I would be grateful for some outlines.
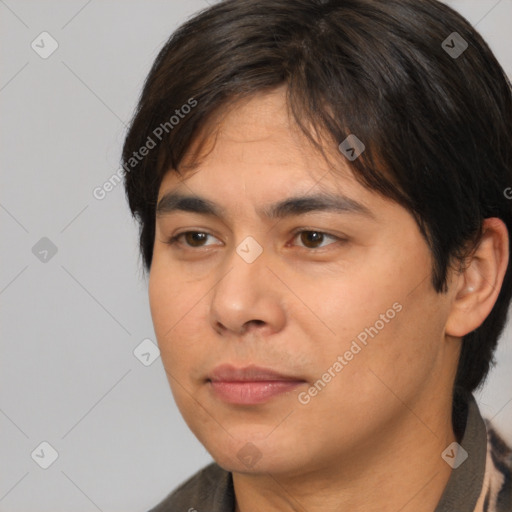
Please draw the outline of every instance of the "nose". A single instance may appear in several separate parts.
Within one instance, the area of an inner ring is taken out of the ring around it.
[[[214,287],[211,298],[210,311],[210,319],[212,327],[220,334],[240,336],[252,332],[256,332],[262,336],[268,335],[279,331],[284,327],[286,320],[286,310],[284,306],[285,288],[275,275],[275,269],[270,270],[268,266],[269,260],[266,256],[265,251],[254,261],[250,263],[241,258],[234,250],[222,276]]]

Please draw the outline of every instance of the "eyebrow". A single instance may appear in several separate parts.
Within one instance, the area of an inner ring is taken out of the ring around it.
[[[295,216],[318,211],[333,211],[339,213],[354,213],[375,219],[374,213],[366,206],[346,196],[323,192],[317,194],[291,197],[279,202],[258,209],[258,215],[273,219],[281,219],[286,217]],[[157,218],[178,211],[182,211],[217,217],[223,219],[226,213],[224,208],[212,201],[197,195],[187,195],[177,192],[168,192],[159,200],[156,209]]]

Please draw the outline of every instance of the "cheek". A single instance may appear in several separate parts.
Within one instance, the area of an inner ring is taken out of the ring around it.
[[[205,355],[205,344],[209,343],[205,336],[205,331],[208,314],[208,303],[209,295],[204,296],[208,289],[202,282],[181,281],[177,278],[180,274],[166,268],[163,272],[160,266],[156,265],[152,268],[149,279],[148,290],[151,314],[154,328],[165,370],[178,378],[183,383],[194,377],[201,369],[197,367],[197,362],[202,360]],[[217,347],[211,347],[213,353]]]
[[[153,265],[150,272],[148,287],[149,304],[155,332],[160,343],[160,338],[165,331],[166,324],[168,330],[172,325],[172,315],[175,310],[175,295],[173,292],[173,285],[163,272],[160,272],[158,267],[153,260]]]
[[[155,332],[164,362],[167,353],[174,352],[179,353],[179,344],[180,340],[184,341],[182,337],[175,336],[176,334],[187,320],[187,316],[193,314],[193,304],[192,297],[190,297],[191,289],[175,278],[176,273],[161,270],[158,265],[154,265],[151,269],[148,286],[148,290],[150,309]]]
[[[200,300],[201,294],[201,290],[197,283],[189,282],[179,279],[184,274],[166,265],[162,265],[157,257],[153,263],[150,273],[148,287],[149,300],[151,313],[156,331],[165,332],[175,328],[193,309],[195,304]]]
[[[326,293],[307,296],[315,298],[315,307],[318,315],[333,332],[322,337],[326,341],[324,353],[317,358],[318,370],[326,371],[336,361],[337,357],[346,355],[347,363],[342,372],[344,376],[336,380],[346,388],[357,387],[359,392],[371,393],[374,386],[383,386],[372,372],[400,387],[410,380],[426,378],[430,369],[434,366],[437,351],[442,340],[443,313],[439,308],[439,300],[429,281],[424,275],[428,271],[429,259],[418,256],[413,260],[401,261],[396,254],[387,259],[383,258],[365,266],[360,271],[347,274],[337,282],[323,288]]]
[[[399,315],[392,306],[400,296],[387,282],[378,282],[382,277],[382,272],[374,274],[370,271],[346,273],[335,281],[331,279],[324,283],[322,294],[312,288],[303,292],[317,315],[330,328],[331,334],[330,338],[343,348],[346,344],[348,349],[351,341],[361,333],[363,339],[365,330],[379,321],[378,327],[382,330],[380,315],[388,313],[386,319],[391,318],[390,323],[394,317]],[[385,323],[385,331],[389,324]],[[327,336],[328,331],[324,329]]]
[[[366,344],[358,355],[358,360],[353,369],[354,382],[358,381],[357,390],[361,397],[382,396],[382,399],[389,394],[390,400],[395,394],[406,401],[416,394],[437,371],[438,358],[443,342],[442,319],[434,308],[429,309],[429,302],[426,298],[430,292],[426,288],[413,295],[400,299],[401,308],[388,323],[371,320],[371,327],[361,331],[367,335]]]

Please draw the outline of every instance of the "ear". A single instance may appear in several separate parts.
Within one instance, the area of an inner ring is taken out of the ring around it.
[[[452,282],[453,298],[452,306],[447,321],[445,330],[446,334],[456,337],[462,337],[479,327],[491,311],[498,297],[508,265],[509,257],[509,236],[506,226],[502,220],[497,218],[489,218],[484,220],[482,238],[475,250],[467,259],[465,268],[457,273]]]

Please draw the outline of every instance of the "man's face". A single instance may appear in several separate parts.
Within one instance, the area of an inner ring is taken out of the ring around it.
[[[214,204],[221,216],[172,208],[169,200],[157,216],[155,244],[149,283],[151,312],[164,366],[175,400],[188,426],[219,464],[230,471],[292,473],[339,463],[341,457],[371,456],[374,445],[399,425],[415,428],[422,422],[429,423],[435,397],[450,397],[457,356],[454,346],[445,341],[444,328],[449,311],[449,295],[437,295],[431,285],[432,258],[412,216],[402,207],[365,188],[354,179],[336,145],[326,148],[336,166],[335,171],[307,142],[287,115],[283,89],[255,97],[231,110],[222,121],[215,140],[206,150],[198,168],[181,176],[170,170],[162,181],[158,199],[171,192],[200,197]],[[322,195],[339,196],[340,209],[322,209],[319,202],[311,208],[281,208],[280,215],[266,217],[265,210],[290,198]],[[228,364],[239,370],[255,365],[278,372],[282,377],[248,372],[229,376],[214,371],[218,366]],[[171,246],[167,240],[182,234]]]

